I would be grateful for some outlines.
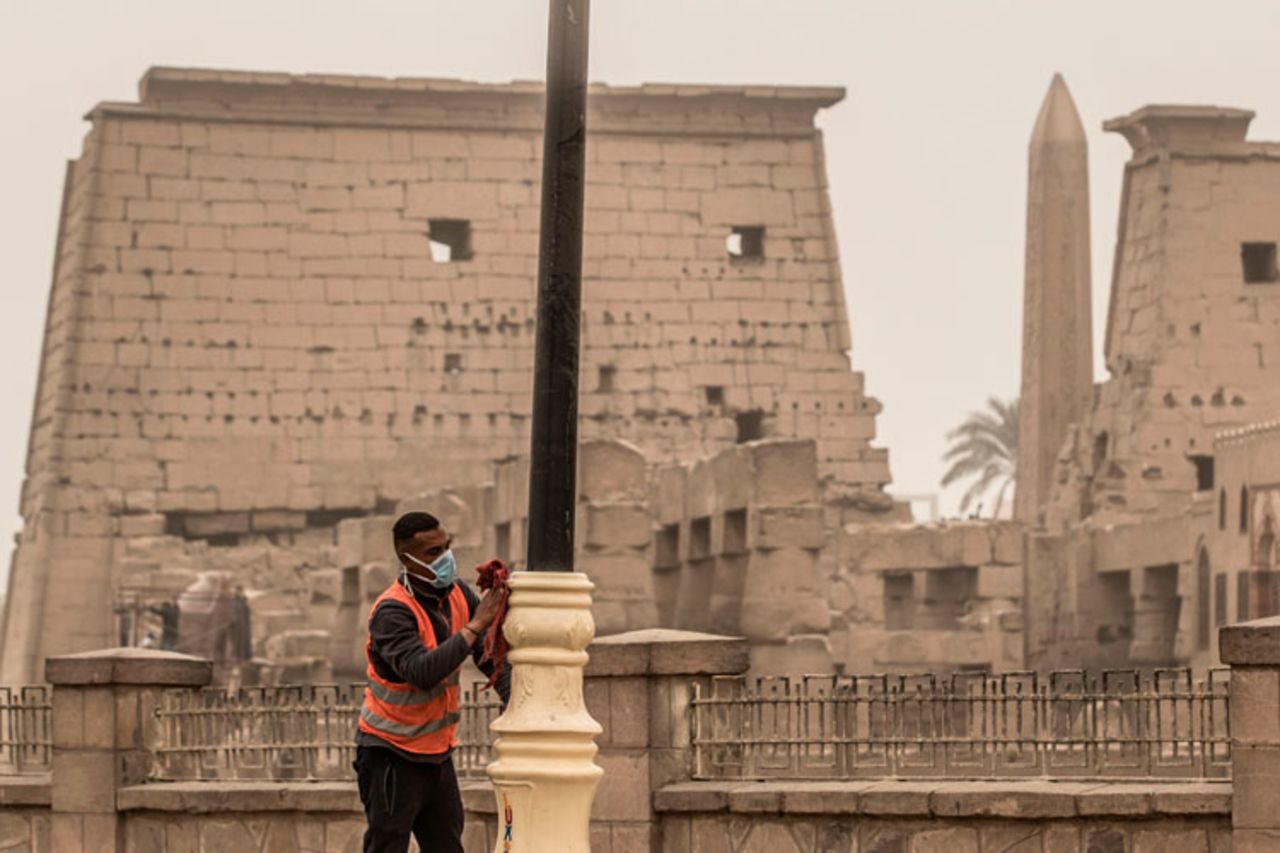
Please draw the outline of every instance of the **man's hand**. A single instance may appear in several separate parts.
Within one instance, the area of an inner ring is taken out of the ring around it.
[[[482,597],[474,615],[466,627],[478,637],[486,630],[496,617],[500,605],[505,602],[508,595],[508,590],[503,588],[488,591]]]

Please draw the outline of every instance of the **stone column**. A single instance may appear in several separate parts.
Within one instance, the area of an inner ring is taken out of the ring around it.
[[[147,726],[153,725],[160,692],[171,687],[198,687],[208,685],[213,674],[211,661],[170,652],[123,647],[45,659],[45,674],[52,687],[53,753],[51,783],[51,848],[62,853],[112,853],[125,850],[123,824],[115,806],[118,789],[145,781],[151,770],[151,757],[146,741]]]
[[[690,779],[693,759],[687,710],[693,681],[709,682],[712,675],[742,674],[750,664],[750,649],[744,639],[664,629],[648,629],[602,638],[590,646],[591,659],[586,669],[585,697],[588,711],[604,728],[597,760],[605,771],[591,814],[591,853],[643,853],[664,849],[652,803],[652,793],[665,786]]]
[[[1257,853],[1280,850],[1280,616],[1222,628],[1220,632],[1220,658],[1231,667],[1230,694],[1230,718],[1233,786],[1232,795],[1233,853]]]

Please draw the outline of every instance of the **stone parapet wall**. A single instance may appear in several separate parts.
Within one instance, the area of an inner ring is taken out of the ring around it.
[[[662,853],[903,853],[1226,853],[1231,850],[1231,783],[1177,784],[1109,783],[889,781],[833,782],[704,782],[673,785],[655,792],[654,804],[661,817]]]

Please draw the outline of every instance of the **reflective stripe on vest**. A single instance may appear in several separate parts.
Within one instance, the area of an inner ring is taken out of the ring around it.
[[[361,708],[361,719],[381,732],[387,732],[406,738],[415,738],[438,731],[446,727],[455,725],[460,718],[460,712],[454,711],[446,713],[443,717],[415,726],[396,723],[379,716],[367,708]]]
[[[397,690],[376,682],[370,681],[367,685],[369,691],[378,699],[386,704],[399,705],[413,705],[426,703],[444,694],[447,688],[459,684],[459,675],[456,671],[431,690],[425,691],[410,687],[406,690]]]

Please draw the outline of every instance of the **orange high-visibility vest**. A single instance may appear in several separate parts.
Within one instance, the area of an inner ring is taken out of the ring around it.
[[[360,730],[377,736],[400,749],[417,754],[441,754],[457,745],[456,727],[459,716],[459,669],[429,690],[423,690],[407,683],[389,682],[378,675],[374,667],[370,639],[366,642],[367,682],[358,726]],[[415,617],[421,641],[430,651],[438,647],[428,615],[412,594],[397,580],[377,598],[370,612],[370,620],[380,604],[388,600],[397,601],[408,607]],[[459,585],[455,584],[448,595],[450,626],[450,636],[462,630],[469,618],[467,602]]]

